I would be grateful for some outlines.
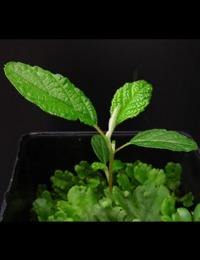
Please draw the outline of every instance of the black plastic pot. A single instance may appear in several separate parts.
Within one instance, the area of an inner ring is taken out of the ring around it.
[[[35,195],[38,184],[43,183],[50,184],[49,178],[56,169],[66,170],[65,169],[73,170],[74,165],[78,163],[82,160],[86,160],[90,162],[98,161],[91,147],[90,142],[92,135],[97,132],[42,132],[40,133],[31,133],[22,136],[19,143],[18,152],[9,186],[4,196],[3,202],[1,206],[0,221],[31,221],[31,213],[32,203],[35,198]],[[146,163],[150,163],[155,167],[163,167],[170,161],[181,163],[183,170],[183,174],[182,179],[183,189],[187,192],[192,191],[195,197],[196,202],[200,201],[200,155],[199,151],[186,153],[182,152],[175,152],[164,150],[144,148],[133,146],[129,146],[115,155],[117,158],[127,162],[133,162],[138,159]],[[114,133],[113,137],[116,141],[118,146],[130,140],[137,132],[126,132],[122,131]]]

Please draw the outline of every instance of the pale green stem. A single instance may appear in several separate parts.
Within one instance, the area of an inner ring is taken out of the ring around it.
[[[126,143],[125,144],[121,146],[116,149],[115,153],[129,145],[130,145],[130,142]]]
[[[110,192],[112,192],[113,175],[113,171],[114,159],[115,151],[113,149],[112,144],[110,138],[105,138],[108,140],[106,140],[109,150],[109,168],[108,166],[109,174],[109,182],[108,180],[109,188]]]
[[[102,131],[98,125],[94,125],[94,128],[98,131],[101,136],[105,138],[105,135],[103,131]]]
[[[113,180],[113,172],[114,158],[114,154],[116,154],[112,151],[110,151],[109,166],[109,191],[112,192],[113,184],[112,186]]]

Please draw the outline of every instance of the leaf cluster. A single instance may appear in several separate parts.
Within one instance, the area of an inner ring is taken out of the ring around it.
[[[37,197],[33,204],[33,209],[36,214],[39,221],[94,221],[132,222],[133,221],[200,221],[200,203],[194,207],[193,202],[193,195],[190,193],[180,195],[181,166],[176,163],[168,163],[164,169],[157,169],[148,164],[137,161],[134,163],[123,163],[117,159],[114,164],[114,184],[112,194],[107,188],[105,175],[99,170],[95,170],[93,166],[86,161],[82,161],[74,167],[74,172],[57,170],[51,178],[52,186],[51,192],[44,186],[39,188]]]

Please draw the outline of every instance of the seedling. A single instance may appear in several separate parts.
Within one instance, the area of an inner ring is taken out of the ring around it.
[[[128,142],[119,147],[112,138],[115,128],[126,120],[138,116],[147,106],[150,102],[152,94],[152,85],[144,80],[140,80],[130,83],[126,83],[116,91],[112,100],[110,110],[110,117],[108,125],[108,131],[104,132],[98,124],[97,113],[90,99],[78,88],[73,85],[69,79],[59,74],[54,74],[37,66],[32,66],[19,62],[8,62],[4,68],[5,74],[9,80],[22,96],[39,107],[46,112],[53,115],[70,120],[78,120],[96,129],[98,134],[93,136],[91,140],[92,147],[100,162],[92,165],[93,169],[100,169],[105,172],[110,191],[112,191],[113,183],[113,173],[114,161],[116,153],[129,145],[134,145],[149,148],[166,149],[179,152],[188,152],[198,149],[197,145],[195,141],[175,131],[169,131],[165,129],[155,129],[143,131],[138,133]]]

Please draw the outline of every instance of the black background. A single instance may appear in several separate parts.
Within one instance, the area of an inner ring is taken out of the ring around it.
[[[6,39],[0,39],[0,120],[1,124],[0,131],[0,203],[7,186],[12,170],[17,150],[19,138],[24,133],[40,131],[77,131],[94,130],[78,121],[73,122],[49,115],[20,96],[4,75],[3,68],[8,61],[19,61],[33,65],[37,65],[54,73],[59,73],[67,77],[89,97],[97,110],[99,125],[103,130],[107,130],[107,124],[111,99],[116,90],[125,83],[140,79],[144,79],[153,85],[153,95],[150,104],[145,111],[136,118],[125,122],[115,130],[142,130],[154,128],[165,128],[171,130],[181,130],[189,133],[200,145],[200,112],[199,108],[200,86],[200,40],[196,39]]]

